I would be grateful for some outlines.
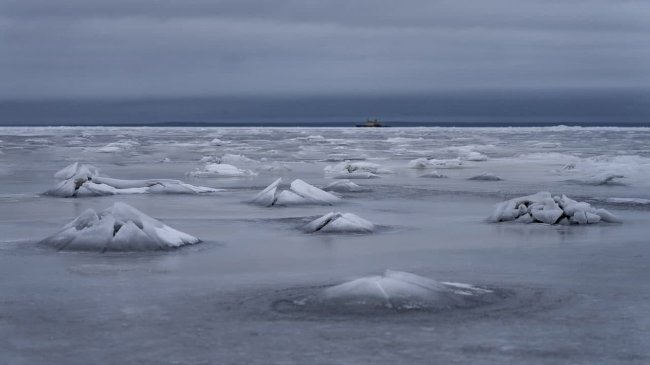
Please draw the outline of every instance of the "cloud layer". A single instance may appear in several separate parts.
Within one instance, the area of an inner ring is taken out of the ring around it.
[[[253,0],[249,1],[171,0],[0,0],[0,98],[186,96],[428,92],[449,90],[650,87],[650,1],[569,0],[565,1],[518,0],[470,1],[301,0],[287,1]]]

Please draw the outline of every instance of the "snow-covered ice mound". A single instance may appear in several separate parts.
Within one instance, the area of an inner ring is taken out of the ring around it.
[[[448,176],[439,172],[436,170],[420,175],[420,177],[425,178],[448,178]]]
[[[409,168],[418,169],[438,168],[441,169],[455,169],[464,167],[463,162],[459,159],[447,159],[445,160],[435,159],[419,158],[409,162],[408,166]]]
[[[486,172],[481,174],[468,178],[468,180],[488,181],[499,181],[503,180],[502,178],[492,173]]]
[[[327,233],[372,233],[375,229],[375,225],[371,222],[351,213],[331,212],[323,216],[314,220],[302,227],[303,231],[310,233],[318,232]]]
[[[348,192],[367,192],[371,190],[371,189],[357,184],[347,179],[338,180],[331,183],[322,188],[326,191],[332,191],[341,193]]]
[[[460,283],[440,282],[410,273],[390,270],[386,270],[384,274],[380,275],[363,277],[323,289],[314,295],[292,301],[293,309],[322,310],[345,313],[356,313],[369,314],[379,310],[403,311],[416,310],[449,310],[467,308],[494,301],[496,294],[493,290]]]
[[[57,233],[40,241],[40,243],[60,250],[95,251],[147,251],[177,248],[181,246],[201,242],[198,238],[192,236],[174,229],[126,204],[118,202],[112,206],[99,213],[91,209],[87,210],[74,220],[66,225]]]
[[[299,179],[294,180],[290,185],[290,189],[278,192],[278,188],[283,178],[279,178],[251,199],[249,203],[265,206],[276,206],[299,205],[311,204],[328,205],[340,202],[340,198],[332,194],[307,183]]]
[[[391,170],[383,168],[379,164],[363,161],[345,161],[335,165],[329,165],[324,168],[326,174],[334,178],[341,179],[362,179],[377,178],[381,174],[390,174],[395,173]]]
[[[113,179],[108,177],[102,176],[97,168],[91,165],[81,164],[76,162],[58,171],[54,176],[60,182],[53,188],[46,192],[47,195],[66,197],[111,195],[124,194],[162,193],[183,194],[191,194],[222,191],[220,189],[216,189],[188,184],[178,180],[166,179],[132,180]]]
[[[500,203],[495,208],[495,212],[487,219],[492,222],[496,222],[513,221],[521,223],[535,223],[558,224],[592,224],[600,222],[619,222],[619,219],[607,210],[594,208],[589,204],[585,202],[578,202],[571,199],[564,195],[560,196],[553,196],[548,192],[540,192],[533,195],[526,196],[513,199]]]
[[[241,169],[236,167],[232,165],[224,163],[208,163],[201,169],[197,169],[188,173],[189,176],[198,177],[243,177],[254,176],[257,174],[251,170]]]

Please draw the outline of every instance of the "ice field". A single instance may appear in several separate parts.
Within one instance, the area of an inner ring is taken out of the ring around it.
[[[0,128],[0,364],[398,364],[650,364],[650,128],[587,128],[558,126],[534,128],[181,128],[62,127]],[[90,249],[70,235],[96,230],[107,236]],[[530,202],[497,206],[500,202],[545,191]],[[135,238],[147,236],[147,245],[128,250]]]

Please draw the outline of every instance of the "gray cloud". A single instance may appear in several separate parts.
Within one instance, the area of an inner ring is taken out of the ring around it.
[[[650,83],[650,3],[643,1],[537,1],[533,0],[459,1],[387,1],[383,0],[283,1],[67,0],[0,0],[0,98],[42,97],[163,96],[195,95],[361,93],[421,92],[458,89],[649,87]]]

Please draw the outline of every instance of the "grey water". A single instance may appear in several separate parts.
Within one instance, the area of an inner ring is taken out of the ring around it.
[[[31,125],[121,125],[174,126],[327,126],[347,127],[362,123],[369,118],[379,118],[387,125],[406,127],[411,126],[463,126],[467,127],[504,126],[549,126],[558,125],[603,126],[650,126],[650,91],[643,89],[531,90],[471,91],[418,94],[392,94],[383,92],[347,95],[295,95],[163,98],[46,99],[0,100],[0,125],[22,126]]]
[[[650,360],[650,305],[648,223],[650,219],[650,128],[621,127],[436,128],[172,128],[166,127],[0,127],[0,364],[87,364],[91,363],[184,364],[428,364],[432,363],[521,364],[647,364]],[[425,312],[339,314],[318,310],[302,313],[285,310],[277,304],[350,279],[380,273],[387,269],[402,270],[439,280],[474,284],[508,293],[502,300],[489,305]],[[125,202],[175,228],[201,238],[203,243],[173,251],[146,253],[93,253],[59,252],[36,244],[88,208],[102,209],[117,201]],[[365,160],[394,171],[379,178],[354,181],[372,191],[342,194],[343,203],[335,206],[259,207],[245,201],[280,176],[287,183],[298,177],[318,187],[333,181],[323,169],[344,159]],[[226,190],[209,195],[123,195],[71,198],[48,197],[40,194],[55,184],[53,173],[75,161],[96,165],[107,176],[126,179],[171,178]],[[486,223],[485,219],[501,200],[542,190],[563,194],[612,211],[623,223],[586,226],[559,226]],[[352,212],[387,228],[374,234],[308,235],[296,229],[296,222],[332,211]],[[258,175],[241,178],[194,178],[186,174],[203,166],[202,156],[245,155],[237,167],[253,169]],[[448,179],[428,179],[407,165],[413,158],[459,158],[469,151],[485,154],[486,161],[463,161],[463,168],[442,170]],[[581,184],[582,179],[606,173],[625,175],[620,184]],[[503,177],[502,181],[474,181],[467,178],[488,171]],[[265,169],[273,161],[290,167],[281,171]],[[129,142],[108,151],[101,148],[118,141]]]

